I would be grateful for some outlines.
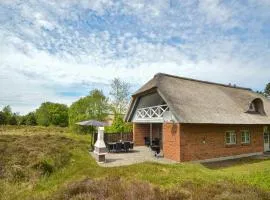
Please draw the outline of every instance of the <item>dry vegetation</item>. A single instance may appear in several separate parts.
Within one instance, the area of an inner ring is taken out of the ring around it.
[[[101,200],[110,199],[117,200],[121,199],[132,200],[177,200],[175,199],[184,200],[203,200],[207,199],[220,200],[244,200],[248,199],[255,200],[270,200],[270,194],[266,192],[256,188],[248,186],[243,186],[235,187],[232,184],[224,182],[208,185],[200,185],[189,182],[182,184],[173,188],[163,189],[145,182],[135,181],[128,182],[117,177],[115,178],[107,178],[99,180],[86,179],[82,181],[73,183],[58,192],[52,199],[59,200],[64,200],[68,199],[77,200],[83,200],[94,199]]]
[[[110,168],[105,168],[99,167],[89,155],[88,151],[89,141],[89,136],[85,135],[76,135],[68,132],[68,129],[48,127],[49,128],[37,127],[0,127],[0,199],[60,199],[80,200],[91,199],[150,199],[181,199],[186,200],[190,199],[194,200],[209,199],[251,199],[255,200],[264,199],[270,199],[270,160],[263,160],[255,162],[251,160],[245,161],[221,168],[217,166],[211,167],[205,166],[198,164],[183,164],[165,165],[153,163],[145,163],[122,167]]]
[[[69,164],[71,157],[71,150],[78,147],[80,144],[77,142],[65,137],[61,136],[46,134],[48,135],[35,135],[29,136],[9,135],[5,135],[1,136],[0,141],[0,151],[1,155],[0,166],[0,178],[15,182],[36,181],[42,176],[48,176],[57,170]]]

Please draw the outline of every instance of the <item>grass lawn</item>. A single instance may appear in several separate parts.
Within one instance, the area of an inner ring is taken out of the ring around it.
[[[103,168],[98,166],[93,158],[89,155],[88,150],[90,140],[89,136],[69,133],[68,129],[50,127],[46,128],[42,127],[18,127],[2,126],[0,129],[0,199],[109,199],[153,199],[270,199],[270,160],[261,160],[245,159],[233,165],[227,166],[222,168],[218,167],[212,168],[206,165],[186,163],[165,165],[154,163],[145,163],[128,166],[109,168]]]

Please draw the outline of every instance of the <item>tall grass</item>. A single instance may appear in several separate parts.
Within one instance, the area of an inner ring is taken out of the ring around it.
[[[63,128],[45,127],[8,127],[0,127],[0,199],[91,199],[90,197],[97,199],[105,199],[112,197],[111,199],[117,199],[120,197],[124,199],[167,199],[249,199],[248,196],[254,199],[265,199],[269,198],[270,183],[270,160],[263,160],[258,162],[248,161],[244,161],[236,165],[213,169],[209,167],[198,164],[185,163],[168,165],[153,163],[145,163],[113,168],[103,168],[98,166],[93,158],[88,153],[90,136],[73,134],[68,132],[70,130]],[[96,185],[105,185],[105,187],[99,187]]]
[[[120,199],[153,200],[191,200],[189,199],[196,200],[214,199],[239,200],[249,199],[256,200],[269,200],[270,194],[262,190],[248,186],[235,186],[226,182],[220,182],[208,185],[203,185],[195,184],[191,182],[187,182],[181,185],[179,185],[173,188],[166,189],[162,189],[158,186],[154,186],[146,182],[138,181],[132,181],[128,182],[118,177],[112,177],[98,180],[87,179],[73,183],[58,191],[52,198],[56,200],[64,200],[69,199],[76,200],[99,199],[97,200],[106,199],[113,199],[117,200]]]

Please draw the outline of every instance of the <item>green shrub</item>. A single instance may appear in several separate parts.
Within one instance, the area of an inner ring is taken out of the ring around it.
[[[111,126],[105,127],[105,132],[108,133],[127,133],[132,132],[133,127],[132,129],[132,123],[129,123],[125,122],[122,115],[115,114],[115,116],[113,122]]]
[[[37,121],[36,116],[34,112],[32,112],[28,113],[25,117],[24,115],[25,119],[25,125],[33,126],[37,125]]]
[[[36,118],[38,125],[45,126],[51,126],[49,125],[65,127],[68,126],[68,109],[67,105],[63,104],[48,102],[44,102],[46,103],[42,103],[40,107],[36,110]]]
[[[11,116],[11,118],[9,120],[9,125],[17,125],[18,123],[16,117],[16,115],[15,115]]]
[[[8,123],[7,122],[6,116],[4,112],[0,111],[0,125],[4,125]]]
[[[84,127],[77,125],[76,124],[76,123],[81,121],[93,119],[101,121],[104,121],[108,114],[109,105],[108,104],[108,100],[105,96],[102,91],[98,90],[92,90],[88,96],[81,98],[77,101],[72,104],[69,109],[69,125],[72,131],[76,133],[90,133],[92,128],[88,127]]]
[[[55,168],[54,169],[53,162],[50,160],[45,159],[41,161],[40,161],[32,166],[33,169],[38,169],[36,170],[40,171],[41,175],[46,176],[44,175],[48,176],[50,175],[54,172]]]

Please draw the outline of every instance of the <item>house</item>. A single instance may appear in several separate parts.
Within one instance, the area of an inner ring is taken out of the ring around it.
[[[159,73],[139,89],[132,97],[131,103],[125,118],[126,121],[133,123],[133,137],[135,145],[145,145],[145,140],[149,138],[150,144],[155,139],[159,140],[162,155],[166,158],[181,162],[186,161],[214,161],[261,154],[265,151],[269,151],[270,129],[270,100],[261,95],[254,92],[250,89],[236,86],[237,85],[227,85],[198,80]]]

